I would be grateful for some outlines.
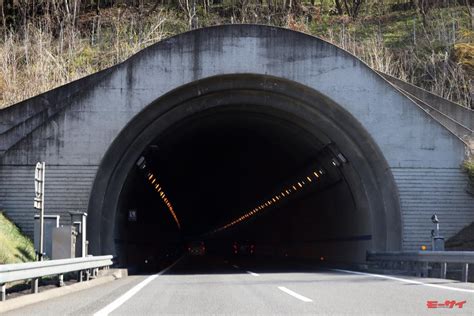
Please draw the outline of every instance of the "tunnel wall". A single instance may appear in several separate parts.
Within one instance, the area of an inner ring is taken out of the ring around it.
[[[466,193],[464,187],[468,178],[459,169],[464,157],[465,145],[427,114],[359,60],[343,50],[320,39],[293,31],[271,27],[250,25],[230,25],[197,30],[167,39],[142,51],[123,63],[95,76],[95,84],[78,94],[77,87],[81,81],[58,88],[62,97],[58,98],[58,90],[40,95],[14,106],[23,109],[17,112],[27,117],[36,104],[47,104],[46,108],[61,107],[37,127],[28,129],[29,122],[23,123],[24,134],[16,135],[18,139],[1,157],[0,178],[0,200],[7,213],[26,231],[31,234],[31,209],[34,164],[40,160],[47,161],[47,196],[56,197],[46,202],[48,213],[64,212],[69,209],[86,209],[93,181],[92,176],[113,140],[132,118],[160,96],[187,83],[212,76],[237,73],[263,74],[297,82],[327,96],[354,116],[370,134],[383,153],[393,173],[398,186],[402,210],[403,238],[403,249],[410,250],[429,240],[430,216],[434,211],[447,221],[443,227],[447,237],[474,220],[473,198]],[[3,122],[14,122],[11,112],[2,110],[0,116]],[[70,178],[61,174],[63,170],[70,170],[75,175]]]
[[[71,224],[69,212],[74,211],[82,211],[87,210],[91,188],[97,171],[97,166],[86,166],[74,165],[70,166],[60,165],[46,165],[45,202],[46,214],[60,215],[62,225]],[[34,165],[12,165],[7,166],[0,166],[0,210],[4,210],[9,217],[29,236],[33,239],[34,227],[33,216],[38,213],[33,210],[32,196],[34,198]]]
[[[344,182],[338,182],[322,192],[310,194],[295,202],[284,206],[257,219],[253,225],[259,225],[263,231],[254,238],[257,246],[257,254],[271,256],[309,259],[322,257],[329,261],[344,262],[348,257],[357,262],[363,262],[365,258],[365,251],[372,248],[372,230],[369,222],[362,220],[370,216],[366,209],[353,207],[353,200],[350,192]],[[251,230],[251,224],[247,228]]]

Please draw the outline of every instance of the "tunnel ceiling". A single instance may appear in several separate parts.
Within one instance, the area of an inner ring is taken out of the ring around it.
[[[321,150],[325,145],[302,128],[280,118],[242,110],[246,108],[234,106],[206,111],[173,126],[151,144],[144,153],[149,167],[155,173],[173,206],[178,217],[185,235],[198,235],[209,231],[241,215],[259,201],[278,190],[284,183],[294,178],[310,165],[314,165],[321,157]],[[159,200],[154,205],[160,205],[158,193],[144,189],[149,199]],[[146,182],[144,178],[137,177],[138,181]],[[162,206],[160,212],[168,212]]]

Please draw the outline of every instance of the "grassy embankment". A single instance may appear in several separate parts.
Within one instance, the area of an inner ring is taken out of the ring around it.
[[[18,263],[22,262],[33,261],[35,258],[35,253],[33,244],[30,239],[23,235],[18,227],[13,223],[0,211],[0,264]]]

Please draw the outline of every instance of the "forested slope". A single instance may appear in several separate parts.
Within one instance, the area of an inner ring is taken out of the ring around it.
[[[472,79],[474,66],[473,53],[473,9],[469,0],[320,0],[316,1],[288,0],[251,1],[247,0],[73,0],[66,1],[48,0],[3,0],[1,4],[0,39],[0,108],[17,102],[120,62],[142,49],[162,39],[193,28],[228,23],[255,23],[282,26],[321,37],[350,51],[367,62],[371,67],[415,84],[467,107],[472,107]]]

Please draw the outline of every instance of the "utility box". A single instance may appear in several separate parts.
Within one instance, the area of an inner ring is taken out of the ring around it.
[[[87,212],[80,211],[69,212],[71,219],[71,224],[76,228],[76,232],[78,233],[77,237],[76,252],[76,257],[86,257],[88,253],[88,243],[86,234],[87,234],[86,230],[87,220],[86,222],[87,216]]]
[[[444,237],[438,236],[434,237],[433,236],[432,243],[432,250],[435,251],[445,251],[445,242]]]
[[[62,259],[75,258],[76,254],[76,244],[77,234],[76,227],[70,225],[58,227],[53,229],[52,234],[52,259]]]
[[[85,236],[83,236],[84,232],[83,228],[82,223],[81,221],[74,221],[72,225],[76,228],[76,232],[78,232],[77,237],[76,249],[75,256],[78,257],[82,257],[87,256],[88,252],[88,243],[87,241],[83,242]],[[85,247],[84,251],[83,251],[82,247]]]
[[[43,247],[43,251],[47,257],[52,258],[52,235],[53,229],[59,227],[59,223],[60,217],[59,215],[44,215],[44,232]],[[34,246],[37,251],[39,250],[40,230],[40,224],[39,215],[34,215]]]

